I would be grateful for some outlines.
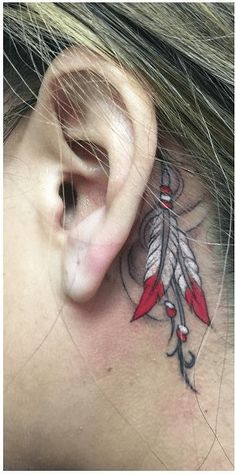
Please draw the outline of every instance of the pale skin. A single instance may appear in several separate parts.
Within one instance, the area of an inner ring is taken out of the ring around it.
[[[157,324],[147,318],[130,324],[134,307],[123,287],[120,275],[120,256],[125,254],[137,234],[138,226],[147,209],[146,201],[152,199],[147,187],[158,178],[158,166],[154,167],[157,133],[153,110],[145,91],[122,72],[124,93],[115,79],[120,72],[98,60],[98,72],[117,88],[129,113],[129,117],[124,113],[124,127],[120,126],[120,142],[124,150],[127,139],[128,176],[123,172],[124,162],[117,166],[118,152],[112,154],[117,114],[107,106],[113,120],[113,128],[102,126],[99,135],[100,145],[111,151],[108,155],[109,167],[117,171],[107,179],[97,166],[91,171],[79,160],[66,153],[58,133],[52,137],[58,125],[49,126],[45,120],[53,113],[45,91],[50,91],[50,69],[37,110],[23,119],[7,140],[5,151],[5,379],[5,464],[7,469],[68,470],[98,469],[209,470],[232,470],[233,456],[233,402],[233,355],[229,340],[229,301],[221,295],[222,270],[216,267],[216,251],[213,240],[208,235],[211,219],[212,206],[199,178],[185,173],[185,193],[180,204],[184,207],[187,201],[196,202],[200,193],[204,204],[182,217],[181,226],[192,227],[203,219],[202,223],[191,235],[192,243],[201,271],[210,314],[215,326],[209,330],[191,314],[191,345],[197,354],[200,344],[201,349],[194,371],[195,382],[199,391],[197,396],[187,388],[181,378],[176,360],[166,357],[169,323]],[[66,231],[60,225],[63,207],[58,191],[63,173],[70,172],[79,176],[78,185],[79,201],[71,223]],[[82,240],[88,250],[80,254],[82,270],[76,277],[76,286],[71,290],[67,254],[80,247]],[[173,160],[184,160],[184,151],[174,140],[162,138],[158,143],[169,150]],[[92,142],[99,123],[87,113],[86,135]],[[70,56],[61,59],[61,67],[68,73],[75,63]],[[140,296],[140,288],[130,280],[129,287],[133,295]],[[89,67],[81,54],[78,69]],[[142,154],[144,161],[141,176],[137,171]],[[40,115],[46,104],[47,117]],[[132,114],[133,100],[137,108]]]

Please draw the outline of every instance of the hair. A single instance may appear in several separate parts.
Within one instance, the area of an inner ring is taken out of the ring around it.
[[[228,272],[232,271],[232,257],[230,240],[232,236],[233,154],[233,21],[234,3],[91,3],[10,3],[4,4],[4,33],[5,119],[5,137],[7,137],[18,121],[26,111],[34,106],[44,73],[55,56],[64,49],[73,45],[81,45],[115,61],[125,69],[131,72],[149,93],[156,107],[158,120],[162,124],[162,128],[180,142],[191,157],[195,172],[200,175],[202,181],[208,189],[217,210],[216,223],[218,240],[223,250],[224,266],[228,255]]]

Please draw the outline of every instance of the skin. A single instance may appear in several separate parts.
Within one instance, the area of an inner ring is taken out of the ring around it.
[[[21,124],[12,134],[6,146],[5,192],[5,462],[8,469],[194,469],[202,464],[202,469],[231,469],[232,449],[232,355],[230,345],[226,343],[227,333],[227,314],[220,306],[214,322],[215,330],[210,332],[204,340],[195,375],[200,394],[197,398],[182,382],[176,363],[165,356],[169,331],[168,324],[157,325],[150,320],[129,323],[134,308],[123,289],[119,272],[118,258],[114,262],[95,297],[83,305],[66,300],[61,290],[60,250],[46,238],[45,230],[41,225],[40,210],[33,196],[37,189],[37,178],[32,155],[18,153],[18,141],[25,125]],[[219,289],[217,282],[211,278],[214,261],[212,249],[204,246],[203,252],[198,252],[198,259],[203,273],[210,312],[214,313],[214,301]],[[206,330],[194,319],[191,323],[193,346],[197,347]],[[37,172],[45,173],[45,166],[39,162]],[[198,232],[198,238],[205,236],[205,229]],[[217,423],[217,438],[212,434]]]
[[[212,205],[199,179],[183,171],[185,190],[178,205],[185,209],[189,202],[196,204],[201,194],[203,202],[191,213],[184,213],[180,219],[181,227],[187,229],[205,221],[191,234],[193,248],[200,267],[210,314],[215,324],[210,331],[186,310],[186,314],[191,326],[191,348],[196,354],[201,343],[201,350],[193,373],[199,393],[195,394],[185,386],[179,372],[177,360],[166,357],[170,329],[168,321],[159,324],[147,318],[130,324],[134,308],[123,286],[120,274],[120,256],[124,258],[131,244],[137,239],[140,221],[149,209],[145,201],[152,199],[147,190],[140,204],[132,229],[123,246],[114,257],[96,292],[84,302],[76,302],[65,294],[63,283],[63,249],[59,219],[63,211],[63,204],[58,194],[55,198],[56,206],[50,200],[47,184],[53,167],[50,153],[46,153],[38,160],[33,152],[35,143],[29,129],[32,119],[31,114],[23,119],[10,136],[5,146],[5,174],[4,178],[5,198],[4,225],[5,311],[4,327],[5,337],[5,467],[10,470],[109,470],[135,469],[140,470],[192,470],[233,469],[232,414],[233,385],[232,350],[229,341],[229,320],[228,299],[219,297],[222,284],[222,273],[216,264],[217,255],[216,246],[207,244],[211,222]],[[160,145],[168,149],[172,158],[182,160],[182,165],[189,169],[189,163],[181,147],[169,138],[161,138]],[[80,199],[79,213],[86,216],[88,203],[93,206],[102,193],[96,187],[95,198]],[[136,303],[142,288],[131,279],[127,280],[129,291]],[[155,186],[160,172],[158,164],[153,170],[148,183],[150,187]],[[41,195],[45,195],[53,210],[48,213]],[[164,316],[161,309],[156,309],[156,314]]]

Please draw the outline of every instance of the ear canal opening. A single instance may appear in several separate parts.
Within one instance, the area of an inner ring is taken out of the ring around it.
[[[78,196],[77,191],[75,185],[73,181],[73,177],[71,175],[71,179],[67,178],[60,184],[59,188],[58,193],[63,202],[64,208],[63,215],[62,213],[61,220],[61,225],[64,229],[69,228],[75,214],[78,200]]]

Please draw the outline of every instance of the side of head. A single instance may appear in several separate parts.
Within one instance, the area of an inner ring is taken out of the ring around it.
[[[232,357],[227,340],[232,322],[230,311],[232,300],[230,278],[232,219],[232,16],[232,4],[78,4],[33,3],[5,6],[6,141],[5,146],[5,350],[6,410],[5,460],[9,469],[175,469],[216,468],[216,462],[225,469],[231,466],[232,432]],[[219,434],[214,453],[210,454],[217,413]],[[219,410],[218,397],[221,389],[225,398]],[[186,423],[197,435],[190,440]]]

